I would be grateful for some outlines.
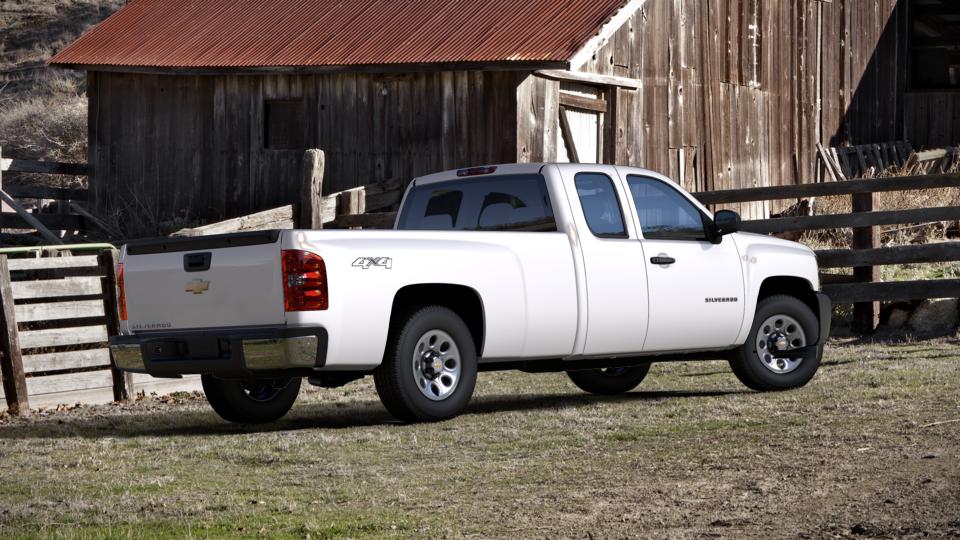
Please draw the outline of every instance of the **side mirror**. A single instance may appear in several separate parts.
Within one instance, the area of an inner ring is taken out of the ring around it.
[[[719,210],[714,216],[714,223],[716,227],[717,233],[720,236],[736,232],[740,230],[741,222],[741,218],[737,212],[729,210]]]

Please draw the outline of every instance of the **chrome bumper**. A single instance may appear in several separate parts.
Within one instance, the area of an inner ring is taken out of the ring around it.
[[[282,369],[304,367],[309,368],[315,367],[317,354],[318,339],[315,335],[289,338],[244,340],[241,344],[246,367],[252,370],[259,370]]]
[[[141,346],[132,344],[116,345],[111,344],[111,354],[116,368],[124,371],[141,372],[145,372],[145,367],[141,350]]]
[[[114,362],[119,370],[144,373],[162,377],[174,377],[186,374],[207,373],[226,376],[247,374],[259,371],[281,371],[293,369],[310,369],[322,366],[325,358],[327,335],[323,329],[305,329],[289,331],[255,331],[237,335],[224,336],[193,332],[124,336],[112,337],[110,347]]]

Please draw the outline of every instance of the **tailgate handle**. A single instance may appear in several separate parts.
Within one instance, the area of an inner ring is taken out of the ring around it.
[[[212,254],[211,252],[206,252],[202,253],[193,253],[184,255],[184,270],[187,272],[197,272],[209,270],[211,264]]]

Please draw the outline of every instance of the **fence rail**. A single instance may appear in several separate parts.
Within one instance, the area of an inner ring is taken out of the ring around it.
[[[736,189],[693,194],[704,204],[717,204],[761,201],[859,194],[870,194],[884,192],[917,190],[954,187],[960,187],[960,174],[938,174],[917,176],[850,180],[846,181]]]
[[[0,171],[9,172],[32,173],[50,174],[74,176],[85,176],[89,173],[87,164],[38,161],[6,158],[0,158]]]
[[[878,302],[883,301],[960,297],[960,280],[945,279],[893,282],[879,282],[878,266],[887,265],[960,261],[960,242],[952,241],[926,245],[886,247],[879,247],[879,225],[898,225],[960,220],[960,207],[951,206],[884,211],[874,210],[877,193],[886,192],[960,187],[960,174],[939,174],[919,176],[852,180],[823,183],[741,189],[693,194],[704,204],[721,204],[842,195],[851,196],[853,213],[831,215],[784,217],[743,222],[742,230],[760,233],[774,233],[843,228],[851,228],[855,231],[851,249],[820,250],[816,252],[820,268],[854,268],[854,276],[824,275],[824,290],[835,304],[854,304],[854,326],[857,331],[872,331],[878,323],[879,307]]]
[[[846,214],[811,216],[787,217],[747,221],[743,223],[743,230],[748,232],[773,233],[844,228],[856,228],[871,227],[881,225],[891,225],[936,222],[943,221],[955,221],[960,219],[960,207],[934,207],[929,208],[887,211],[869,211]]]
[[[863,266],[914,264],[960,261],[960,242],[943,242],[930,244],[901,246],[856,250],[843,249],[823,250],[816,251],[818,261],[820,268],[835,268]]]

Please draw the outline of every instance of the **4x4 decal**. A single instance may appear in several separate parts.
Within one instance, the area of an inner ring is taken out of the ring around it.
[[[358,257],[352,264],[353,267],[359,267],[365,270],[374,267],[382,267],[388,269],[392,269],[392,258],[388,257]]]

